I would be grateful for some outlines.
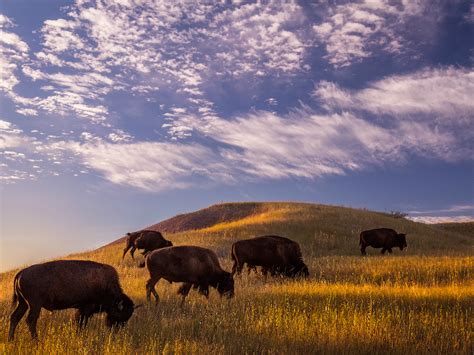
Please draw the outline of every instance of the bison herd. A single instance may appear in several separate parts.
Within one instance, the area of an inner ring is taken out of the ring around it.
[[[146,295],[149,302],[152,294],[157,304],[160,298],[154,287],[161,279],[182,284],[178,291],[184,301],[192,287],[207,298],[209,294],[209,287],[215,288],[221,296],[234,297],[234,274],[240,274],[246,263],[249,273],[260,267],[262,275],[293,277],[309,277],[309,271],[303,260],[299,244],[287,238],[274,235],[262,236],[236,242],[231,246],[232,272],[227,272],[220,266],[217,255],[211,250],[196,246],[173,246],[172,242],[165,239],[159,231],[144,230],[127,234],[126,245],[123,251],[122,260],[129,250],[133,259],[135,250],[142,250],[146,261],[138,266],[148,268],[150,277],[146,283]],[[30,266],[17,273],[13,283],[13,306],[17,305],[10,318],[9,340],[13,340],[16,326],[28,310],[26,321],[32,338],[37,339],[36,324],[42,308],[51,311],[71,308],[76,309],[76,322],[79,328],[86,326],[89,318],[96,313],[106,313],[106,325],[110,327],[118,327],[125,324],[138,306],[122,291],[117,272],[112,266],[91,261],[71,260],[59,260]],[[382,255],[387,250],[390,254],[395,246],[402,250],[407,247],[406,234],[399,234],[392,229],[380,228],[361,232],[360,239],[361,252],[364,256],[366,247],[382,248]]]

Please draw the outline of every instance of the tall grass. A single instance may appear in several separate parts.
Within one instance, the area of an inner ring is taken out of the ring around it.
[[[166,236],[176,244],[203,245],[217,251],[224,269],[230,270],[229,252],[232,241],[259,234],[276,233],[288,236],[300,242],[312,276],[305,280],[289,280],[245,273],[235,278],[236,294],[233,300],[222,299],[213,290],[208,301],[193,290],[182,307],[176,291],[179,286],[162,281],[156,286],[162,300],[158,306],[146,304],[135,312],[125,328],[111,333],[105,326],[102,317],[96,315],[84,331],[78,331],[73,323],[72,311],[42,312],[38,325],[40,341],[31,341],[23,319],[17,330],[15,342],[6,343],[13,272],[2,274],[0,281],[0,322],[3,326],[0,335],[0,352],[11,354],[103,353],[107,354],[154,353],[172,354],[207,353],[280,353],[284,354],[301,353],[409,353],[470,354],[473,350],[473,331],[474,259],[472,255],[472,239],[468,236],[455,235],[382,214],[325,206],[299,205],[292,209],[286,204],[279,204],[262,211],[259,215],[198,231]],[[95,251],[67,257],[94,260],[114,265],[118,270],[124,290],[138,303],[145,303],[145,284],[148,275],[145,269],[139,269],[129,256],[121,263],[122,245],[112,245]],[[394,250],[393,255],[382,256],[374,249],[367,258],[358,255],[358,235],[360,229],[377,227],[381,223],[409,233],[407,253]]]

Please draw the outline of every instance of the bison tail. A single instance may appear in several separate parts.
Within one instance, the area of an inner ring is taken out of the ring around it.
[[[11,307],[14,308],[16,307],[18,301],[18,297],[16,293],[16,290],[14,290],[12,299],[12,303]]]
[[[235,245],[232,245],[231,252],[231,259],[232,261],[236,261],[236,258],[234,252],[235,254]]]
[[[16,306],[18,302],[17,285],[18,278],[20,274],[20,272],[15,275],[13,283],[13,289],[12,304],[12,308],[16,307]]]

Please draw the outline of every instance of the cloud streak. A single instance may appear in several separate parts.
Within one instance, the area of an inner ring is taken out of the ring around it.
[[[449,67],[440,69],[429,68],[406,75],[394,75],[374,82],[364,89],[358,90],[346,90],[333,83],[325,81],[319,83],[313,95],[320,100],[326,108],[331,110],[339,109],[365,110],[377,114],[399,115],[418,114],[426,114],[448,116],[454,119],[464,116],[471,116],[474,111],[474,71],[467,69]]]
[[[215,161],[214,153],[205,147],[194,144],[180,144],[153,142],[120,143],[110,143],[99,140],[93,142],[80,143],[76,142],[55,143],[51,148],[64,150],[73,153],[81,164],[102,174],[105,179],[115,184],[129,186],[148,191],[161,191],[171,189],[180,189],[189,187],[195,183],[196,179],[203,178],[210,180],[230,178],[226,175],[225,167]]]

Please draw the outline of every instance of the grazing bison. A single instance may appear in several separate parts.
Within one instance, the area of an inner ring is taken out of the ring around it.
[[[386,228],[380,228],[378,229],[374,229],[361,232],[360,236],[360,240],[359,244],[361,249],[361,254],[365,256],[366,252],[365,249],[369,246],[376,248],[382,248],[382,255],[387,251],[392,254],[392,247],[398,247],[402,250],[407,247],[406,234],[398,234],[395,230]]]
[[[95,313],[103,312],[107,313],[106,322],[108,327],[124,325],[132,315],[135,307],[131,299],[122,291],[116,270],[111,266],[90,261],[68,260],[59,260],[31,266],[22,270],[15,275],[13,287],[14,288],[13,303],[16,308],[10,318],[9,340],[13,340],[16,327],[28,309],[29,313],[26,320],[32,338],[37,338],[36,324],[42,308],[52,311],[72,308],[77,309],[76,318],[79,327],[85,326],[89,318]]]
[[[191,288],[191,287],[198,288],[199,292],[207,297],[209,293],[209,286],[216,288],[221,295],[225,295],[230,298],[234,295],[234,283],[232,275],[222,269],[215,253],[211,250],[195,246],[175,246],[152,251],[146,258],[146,265],[151,277],[146,284],[146,289],[147,301],[151,300],[151,294],[154,295],[157,304],[160,299],[154,287],[158,281],[162,278],[170,282],[184,282],[177,293],[183,296],[183,303]]]
[[[143,249],[142,255],[146,255],[150,251],[174,245],[169,241],[164,238],[160,232],[156,231],[146,230],[131,233],[127,233],[126,247],[124,248],[123,253],[122,260],[128,251],[129,250],[133,259],[135,250],[139,249]]]
[[[266,275],[269,270],[272,275],[280,274],[291,277],[294,277],[298,275],[309,276],[309,272],[307,267],[302,260],[302,256],[299,244],[287,238],[273,235],[268,235],[235,242],[232,246],[231,258],[234,262],[231,274],[240,273],[246,263],[251,270],[261,265],[263,274]]]

